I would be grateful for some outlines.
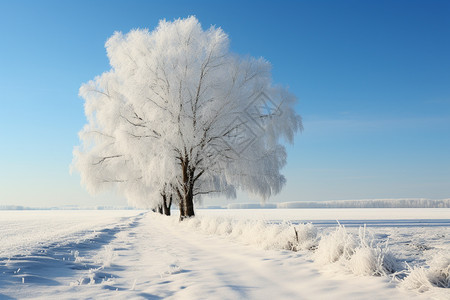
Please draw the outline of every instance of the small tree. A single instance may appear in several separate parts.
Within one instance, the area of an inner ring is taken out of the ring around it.
[[[75,151],[75,161],[93,152],[102,152],[101,163],[113,166],[109,171],[101,175],[117,175],[126,170],[127,178],[124,191],[130,194],[129,187],[137,184],[142,191],[156,191],[167,199],[164,188],[170,187],[170,194],[178,198],[181,218],[194,216],[194,199],[206,194],[216,193],[235,198],[236,189],[246,190],[265,199],[281,190],[286,178],[279,173],[286,161],[285,148],[278,142],[281,137],[292,143],[294,135],[301,127],[301,121],[293,107],[297,99],[284,88],[271,86],[270,63],[262,59],[242,58],[229,52],[228,37],[220,28],[212,27],[204,32],[196,18],[190,17],[172,22],[162,21],[154,31],[134,30],[126,35],[117,32],[105,43],[112,69],[82,86],[79,93],[85,100],[85,107],[88,123],[80,135],[83,145]],[[74,164],[81,174],[83,183],[90,182],[94,172],[91,159],[91,166],[82,168]],[[84,137],[94,133],[101,133],[101,147],[96,140],[92,146]],[[115,185],[120,185],[124,180],[115,180]],[[105,141],[110,137],[114,140],[109,143]]]

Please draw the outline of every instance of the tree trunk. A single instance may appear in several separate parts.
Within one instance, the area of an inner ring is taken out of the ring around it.
[[[184,196],[185,215],[186,219],[187,218],[195,216],[194,210],[193,197],[193,186],[189,186]]]
[[[185,213],[183,199],[182,193],[180,192],[179,188],[177,188],[175,189],[177,194],[178,200],[178,204],[180,212],[180,221],[182,221],[184,219]]]
[[[170,216],[170,210],[172,202],[172,195],[169,196],[169,200],[166,194],[165,194],[161,197],[163,197],[163,211],[166,216]]]
[[[189,166],[189,159],[187,154],[181,162],[182,172],[182,180],[183,184],[182,189],[182,199],[181,197],[182,202],[180,206],[180,220],[181,220],[195,216],[194,209],[193,199],[194,195],[193,196],[194,190],[193,192],[194,186],[194,180],[193,176],[194,174],[193,170]],[[183,211],[181,211],[181,207],[183,207]]]
[[[161,214],[163,214],[163,209],[162,205],[158,205],[158,212]]]

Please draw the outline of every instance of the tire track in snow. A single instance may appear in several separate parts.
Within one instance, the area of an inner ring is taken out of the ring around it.
[[[2,291],[0,298],[16,297],[20,299],[30,298],[35,299],[48,299],[50,294],[54,297],[61,292],[77,292],[75,285],[95,285],[115,276],[103,270],[106,262],[104,257],[100,257],[99,254],[107,255],[106,251],[119,232],[130,229],[137,225],[138,220],[142,218],[143,214],[130,217],[123,217],[116,223],[110,224],[99,230],[81,231],[75,233],[76,239],[72,234],[69,239],[63,238],[43,246],[28,255],[16,255],[0,261],[0,287]],[[82,238],[86,236],[91,238]]]

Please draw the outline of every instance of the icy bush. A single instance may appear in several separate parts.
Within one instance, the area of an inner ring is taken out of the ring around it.
[[[365,227],[359,229],[359,244],[350,258],[347,264],[350,270],[356,275],[377,276],[392,274],[399,269],[398,263],[394,256],[388,251],[387,245],[383,248],[379,246],[374,246],[374,240],[372,236],[369,241]]]
[[[354,253],[349,260],[347,264],[349,268],[353,273],[357,275],[374,276],[378,276],[391,274],[398,270],[397,264],[398,265],[397,261],[393,255],[389,252],[385,251],[379,247],[368,247],[365,246],[356,248]]]
[[[317,230],[311,223],[307,223],[305,224],[301,224],[300,226],[294,227],[295,234],[296,236],[296,240],[293,246],[293,250],[313,250],[317,248]]]
[[[315,261],[321,264],[327,264],[336,262],[342,258],[348,260],[354,252],[357,244],[352,235],[351,235],[346,231],[345,227],[339,224],[335,232],[328,235],[322,237],[318,245],[318,248],[313,257],[314,257]]]
[[[317,229],[311,224],[301,224],[295,226],[287,222],[281,223],[269,223],[264,221],[238,220],[227,218],[198,216],[181,222],[172,217],[173,224],[179,226],[186,226],[207,234],[224,236],[243,243],[257,246],[264,249],[281,250],[291,250],[295,251],[308,250],[315,262],[323,265],[334,264],[359,276],[385,276],[395,273],[401,269],[397,260],[385,245],[376,244],[374,237],[368,234],[365,227],[360,228],[358,235],[349,233],[344,226],[339,224],[335,231],[323,236],[319,240]],[[448,268],[446,280],[448,284]]]
[[[375,246],[373,237],[369,238],[365,227],[359,230],[358,240],[353,235],[347,232],[344,226],[339,225],[335,231],[328,235],[322,237],[318,245],[318,248],[313,257],[315,261],[321,264],[328,264],[338,262],[345,268],[349,270],[356,275],[371,276],[376,276],[387,275],[393,273],[399,269],[397,261],[393,255],[389,251],[386,245],[383,249],[379,244]]]
[[[391,274],[399,269],[397,261],[386,247],[374,246],[374,240],[368,236],[365,228],[360,228],[359,239],[346,231],[345,227],[339,224],[335,231],[322,237],[318,243],[317,229],[311,224],[302,224],[295,226],[286,222],[278,224],[261,221],[241,220],[237,221],[229,218],[198,216],[179,223],[173,217],[173,222],[180,225],[189,227],[207,234],[226,236],[243,243],[254,245],[264,249],[280,250],[280,249],[297,251],[302,250],[314,251],[313,256],[314,260],[321,264],[328,264],[339,262],[345,268],[357,275],[378,276]]]
[[[415,290],[421,293],[429,291],[439,293],[441,288],[450,288],[450,257],[449,253],[439,253],[429,264],[428,266],[414,267],[409,267],[408,273],[407,277],[399,284],[403,287],[411,290]],[[449,291],[445,291],[446,293],[450,293]]]
[[[304,250],[315,247],[317,238],[317,229],[311,224],[302,224],[295,226],[289,223],[273,224],[262,221],[237,221],[229,218],[201,217],[197,217],[188,219],[180,223],[181,226],[185,226],[202,231],[203,233],[216,235],[227,236],[235,240],[248,244],[255,245],[261,248],[266,249],[280,250],[281,249],[298,251],[299,250]]]

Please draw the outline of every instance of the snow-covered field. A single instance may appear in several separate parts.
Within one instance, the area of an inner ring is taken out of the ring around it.
[[[0,211],[0,299],[82,299],[86,298],[105,299],[343,299],[450,299],[450,289],[438,286],[449,286],[450,256],[450,209],[325,209],[199,210],[196,218],[179,223],[177,217],[163,217],[150,212],[132,211]]]

